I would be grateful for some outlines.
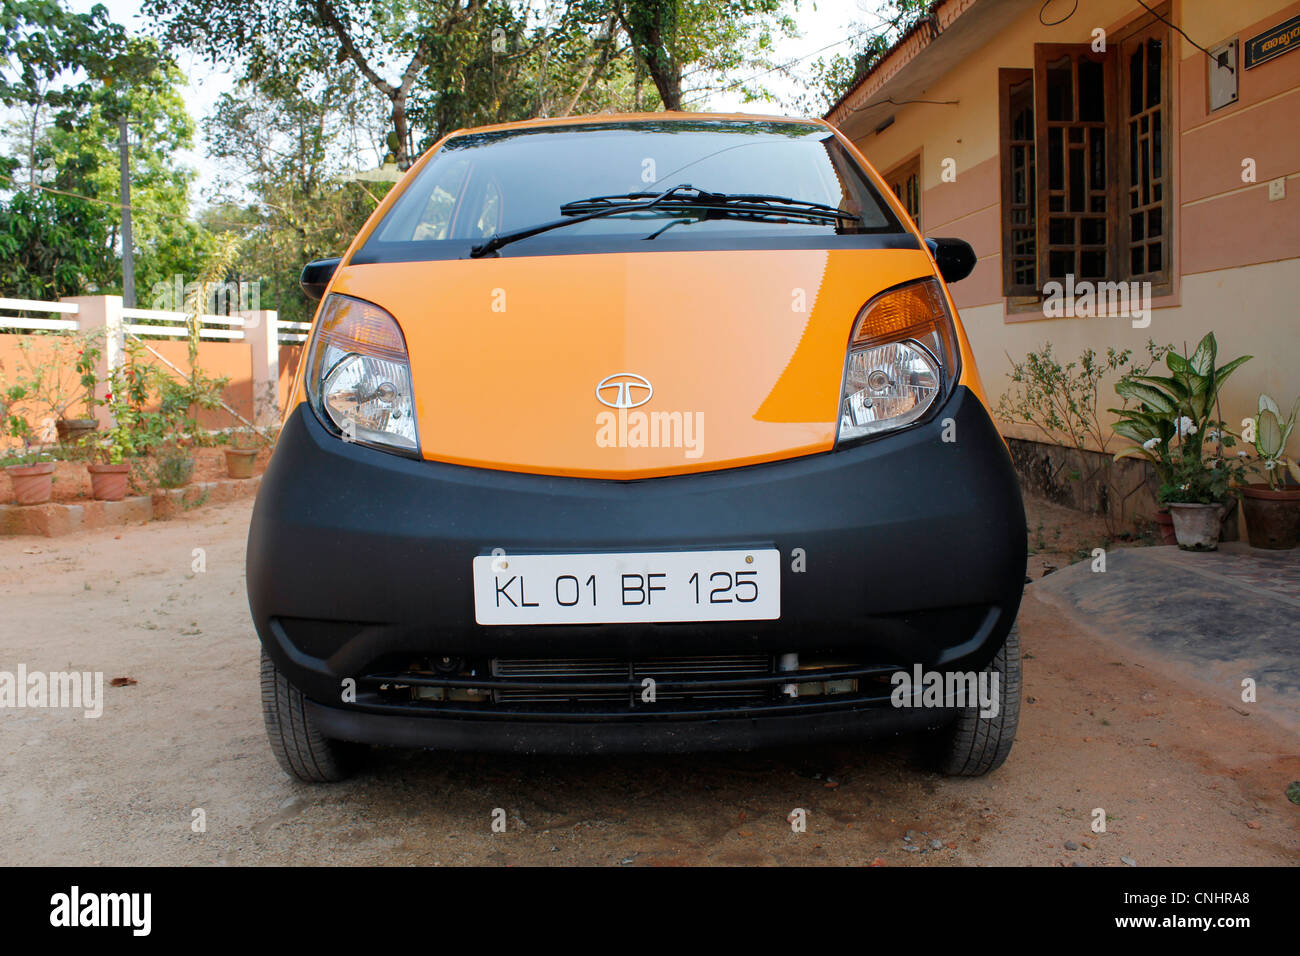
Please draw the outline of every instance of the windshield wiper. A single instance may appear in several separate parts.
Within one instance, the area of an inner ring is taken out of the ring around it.
[[[834,221],[849,221],[858,219],[856,215],[827,204],[768,194],[715,193],[684,186],[660,203],[674,208],[683,207],[719,209],[731,209],[761,213],[787,213],[801,217],[818,218]],[[649,197],[654,194],[639,192],[608,196],[600,196],[568,203],[560,208],[564,215],[580,214],[597,209],[615,207]],[[692,190],[694,195],[683,195],[681,190]]]
[[[564,204],[560,210],[564,218],[500,234],[472,247],[469,254],[473,258],[485,256],[510,243],[569,225],[604,217],[645,210],[665,208],[680,212],[687,208],[716,210],[724,213],[751,214],[770,217],[774,216],[818,222],[856,221],[858,217],[828,205],[760,194],[730,194],[706,192],[687,184],[679,184],[659,193],[631,193],[619,195],[593,197]]]

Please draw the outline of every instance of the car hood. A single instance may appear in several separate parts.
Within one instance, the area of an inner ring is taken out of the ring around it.
[[[330,291],[371,301],[393,314],[403,330],[410,356],[421,450],[425,459],[538,474],[633,479],[714,470],[828,451],[834,444],[845,352],[854,319],[869,297],[901,282],[934,274],[930,258],[917,248],[860,250],[674,251],[369,264],[340,268]]]

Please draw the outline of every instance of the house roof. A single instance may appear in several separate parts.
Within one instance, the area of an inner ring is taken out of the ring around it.
[[[908,30],[825,114],[825,119],[856,141],[881,126],[903,105],[910,101],[924,98],[925,90],[968,56],[990,41],[1026,9],[1041,0],[937,0],[929,8],[927,17]]]

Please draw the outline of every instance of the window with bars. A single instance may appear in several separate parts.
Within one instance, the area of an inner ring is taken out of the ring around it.
[[[1037,257],[1036,248],[1036,185],[1033,71],[1028,69],[1002,69],[999,74],[1002,136],[1001,140],[1004,290],[1007,295],[1023,296],[1036,294]]]
[[[920,205],[920,177],[919,156],[886,173],[886,182],[912,218],[919,229],[921,228]]]
[[[999,74],[1004,295],[1015,297],[1039,295],[1045,283],[1073,275],[1076,281],[1149,281],[1163,293],[1171,282],[1171,192],[1168,149],[1169,55],[1167,28],[1158,21],[1113,43],[1107,53],[1095,53],[1089,45],[1037,44],[1034,69],[1004,69]]]

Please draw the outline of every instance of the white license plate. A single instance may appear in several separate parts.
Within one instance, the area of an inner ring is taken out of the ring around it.
[[[776,619],[780,617],[780,555],[776,549],[544,555],[515,554],[474,557],[473,569],[476,621],[483,625],[562,624],[656,622],[693,622]]]

